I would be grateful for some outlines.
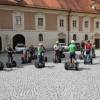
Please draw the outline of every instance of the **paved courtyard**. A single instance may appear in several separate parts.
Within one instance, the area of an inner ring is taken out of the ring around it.
[[[51,51],[46,52],[45,56],[49,57],[48,58],[48,62],[46,62],[46,67],[41,69],[39,69],[35,68],[34,63],[37,60],[32,61],[32,63],[30,64],[24,64],[22,65],[20,60],[21,58],[21,54],[16,54],[14,58],[17,62],[17,67],[15,68],[6,68],[6,65],[3,71],[0,71],[0,100],[100,100],[100,61],[99,63],[100,57],[100,50],[96,50],[96,55],[98,56],[94,59],[93,60],[93,65],[84,65],[82,60],[77,59],[79,63],[80,61],[79,67],[79,71],[71,70],[67,70],[67,72],[64,68],[64,63],[65,59],[62,59],[62,63],[58,63],[54,64],[52,61],[53,57],[54,57],[54,53]],[[1,54],[0,56],[0,60],[5,64],[7,60],[6,54]],[[78,58],[80,52],[78,50],[76,53]],[[66,58],[68,58],[68,52],[65,52]]]

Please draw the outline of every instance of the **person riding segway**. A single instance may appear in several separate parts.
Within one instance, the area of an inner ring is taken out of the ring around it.
[[[69,67],[70,68],[76,68],[74,69],[78,70],[78,63],[75,58],[75,54],[76,56],[75,52],[77,48],[75,44],[74,45],[75,41],[73,40],[72,40],[70,45],[69,46],[70,56],[68,62],[67,59],[64,66],[67,71]]]
[[[35,66],[36,68],[40,68],[45,67],[44,56],[44,47],[42,43],[40,43],[38,49],[38,62],[35,62]]]
[[[60,43],[59,47],[59,51],[61,56],[61,58],[65,58],[65,54],[63,53],[63,49],[64,49]]]
[[[25,47],[23,51],[23,57],[21,57],[21,63],[24,64],[28,62],[29,63],[31,63],[31,57],[28,57],[27,53],[28,55],[28,48],[27,50],[26,46],[23,47]]]
[[[80,46],[81,55],[79,55],[79,59],[83,59],[84,57],[84,52],[85,44],[83,38]]]
[[[53,62],[56,63],[57,62],[61,63],[61,57],[59,49],[60,49],[59,42],[57,40],[56,43],[54,46],[55,58],[53,58]]]
[[[84,64],[89,63],[93,64],[91,63],[93,63],[91,53],[92,46],[89,39],[88,41],[87,39],[87,43],[85,44],[85,48],[86,54],[84,60]]]
[[[9,68],[16,67],[16,61],[13,61],[13,56],[12,56],[15,52],[16,51],[12,49],[10,44],[8,42],[6,50],[7,50],[8,63],[7,61],[6,66]],[[11,61],[10,62],[10,60],[11,60]]]
[[[37,59],[37,56],[35,54],[35,49],[32,44],[29,48],[30,56],[32,60]]]

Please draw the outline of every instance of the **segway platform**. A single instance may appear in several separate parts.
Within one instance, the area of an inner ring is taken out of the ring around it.
[[[87,55],[86,55],[84,59],[84,64],[93,64],[93,61],[91,56]]]
[[[79,69],[79,64],[75,59],[75,63],[73,65],[72,63],[68,64],[70,63],[66,60],[64,64],[65,69],[68,70],[69,69],[73,69],[74,68],[77,72]]]

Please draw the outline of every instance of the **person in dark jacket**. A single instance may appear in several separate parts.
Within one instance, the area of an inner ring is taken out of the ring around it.
[[[83,52],[83,56],[84,55],[84,51],[83,51],[85,48],[85,44],[83,38],[82,41],[80,45],[81,56]]]
[[[16,51],[12,49],[10,43],[8,43],[7,46],[6,50],[7,49],[8,62],[10,63],[10,58],[12,63],[13,61],[13,59],[12,54]]]
[[[33,56],[34,52],[34,48],[32,44],[29,48],[30,55]]]

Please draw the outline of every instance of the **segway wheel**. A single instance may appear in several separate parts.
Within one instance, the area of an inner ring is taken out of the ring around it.
[[[93,58],[97,57],[94,55],[96,54],[92,55],[92,59]]]
[[[38,68],[39,68],[39,66],[38,62],[35,62],[35,67]]]
[[[56,59],[54,58],[53,57],[53,62],[56,63]]]
[[[34,55],[34,59],[37,59],[37,55]]]
[[[24,59],[25,58],[21,57],[21,63],[24,64]]]
[[[61,63],[61,58],[59,58],[59,63]]]
[[[62,57],[65,58],[65,54],[62,54]]]
[[[67,63],[64,63],[64,66],[66,70],[68,70],[68,66]]]
[[[28,62],[31,63],[31,59],[32,58],[28,57]]]
[[[79,70],[79,66],[78,61],[75,65],[75,70],[78,71]]]
[[[93,60],[91,60],[91,64],[93,64]]]
[[[4,69],[4,66],[2,62],[0,60],[0,71]]]
[[[45,61],[47,62],[47,57],[45,57]]]
[[[12,63],[14,68],[15,66],[16,68],[17,63],[16,65],[16,61],[13,61]]]
[[[43,62],[43,67],[45,67],[45,62]]]
[[[12,68],[11,63],[8,63],[7,61],[6,66],[8,68]]]

